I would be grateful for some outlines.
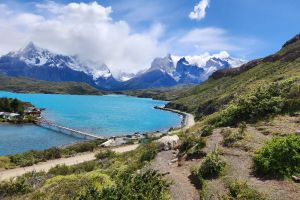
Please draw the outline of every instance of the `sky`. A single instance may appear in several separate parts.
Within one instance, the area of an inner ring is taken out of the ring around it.
[[[112,71],[116,73],[120,71],[131,72],[136,72],[150,66],[152,60],[156,57],[162,57],[169,54],[180,56],[195,56],[205,54],[214,54],[225,51],[234,57],[250,60],[268,55],[278,51],[284,42],[300,32],[299,18],[300,20],[300,0],[171,0],[100,0],[96,1],[76,0],[0,0],[0,55],[23,48],[30,40],[39,46],[61,54],[78,55],[85,59],[107,64]]]

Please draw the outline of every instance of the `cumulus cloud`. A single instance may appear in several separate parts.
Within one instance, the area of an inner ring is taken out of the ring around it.
[[[124,21],[116,21],[112,19],[111,14],[113,11],[111,7],[104,7],[96,2],[88,3],[79,3],[59,4],[48,0],[47,4],[36,4],[37,12],[33,12],[15,13],[4,5],[0,4],[0,11],[4,10],[7,12],[0,12],[0,41],[1,45],[0,50],[1,54],[7,53],[8,50],[16,50],[23,46],[30,41],[35,42],[38,46],[45,47],[53,51],[64,54],[78,55],[84,58],[101,63],[102,62],[107,64],[113,72],[123,71],[130,72],[136,72],[147,67],[153,58],[167,53],[166,46],[159,42],[159,38],[163,32],[164,29],[162,25],[158,23],[153,25],[150,29],[141,33],[134,33],[128,23]]]
[[[194,10],[191,12],[190,11],[189,18],[192,20],[201,20],[205,18],[206,14],[206,10],[209,6],[210,0],[201,0],[198,4],[194,6]]]

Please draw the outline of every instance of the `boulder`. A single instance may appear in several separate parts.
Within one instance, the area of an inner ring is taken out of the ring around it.
[[[159,150],[164,150],[166,151],[174,149],[178,147],[179,143],[179,137],[177,135],[173,135],[171,136],[165,136],[161,138],[157,141],[157,143]]]

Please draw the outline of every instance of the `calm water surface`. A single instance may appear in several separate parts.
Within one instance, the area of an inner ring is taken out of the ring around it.
[[[179,126],[181,122],[181,117],[173,113],[155,109],[152,107],[163,105],[167,102],[149,99],[131,97],[120,95],[91,96],[69,95],[41,94],[20,94],[0,91],[0,97],[6,97],[17,98],[23,101],[27,101],[38,107],[47,109],[43,113],[43,117],[60,125],[84,131],[95,135],[106,136],[130,134],[137,132],[149,132],[159,130],[166,130],[171,127]],[[15,153],[33,149],[45,149],[54,146],[66,144],[78,141],[80,139],[35,126],[33,125],[0,125],[0,155]]]

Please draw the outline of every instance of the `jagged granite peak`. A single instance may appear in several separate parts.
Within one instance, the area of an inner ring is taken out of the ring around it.
[[[176,67],[176,72],[174,75],[176,81],[177,79],[178,83],[185,84],[197,84],[203,81],[204,77],[204,69],[194,64],[190,64],[186,59],[187,58],[183,57],[177,62]]]
[[[170,54],[169,53],[166,57],[160,58],[156,58],[152,61],[151,65],[151,69],[150,67],[149,71],[156,70],[160,70],[169,74],[172,74],[174,72],[175,68],[175,66]]]

